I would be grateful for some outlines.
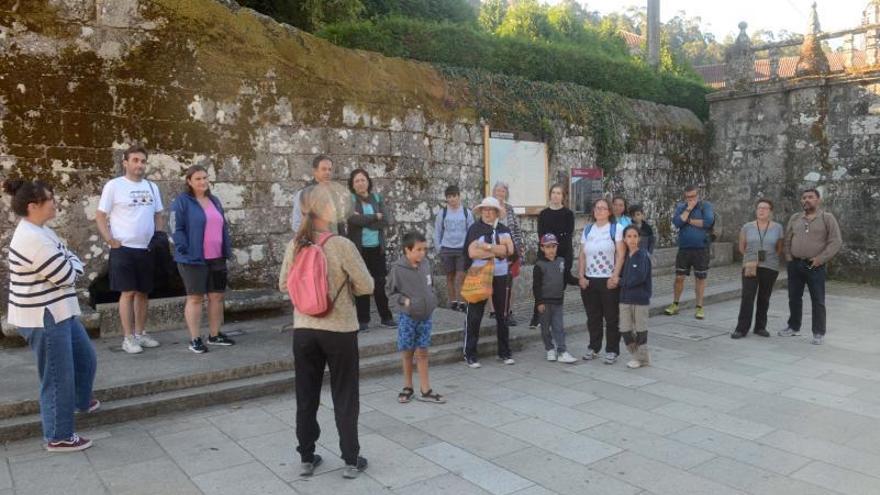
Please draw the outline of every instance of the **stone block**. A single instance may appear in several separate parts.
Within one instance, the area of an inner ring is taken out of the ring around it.
[[[390,138],[390,154],[407,158],[429,159],[431,156],[430,139],[422,133],[391,133]]]
[[[510,494],[529,487],[535,484],[530,481],[463,450],[446,443],[441,443],[435,445],[416,450],[415,452],[487,491],[493,494]]]
[[[403,122],[403,130],[407,132],[422,133],[426,131],[426,123],[424,113],[420,110],[408,110]]]
[[[621,449],[599,441],[579,435],[572,435],[570,431],[547,422],[536,419],[527,419],[507,424],[497,428],[516,438],[530,443],[538,448],[542,448],[562,457],[566,458],[584,465],[589,465],[600,460],[619,453]]]
[[[248,463],[193,477],[193,481],[205,494],[220,495],[236,495],[242,493],[257,493],[269,495],[294,495],[298,493],[263,465],[257,462]]]
[[[765,445],[726,434],[713,430],[697,426],[694,426],[670,435],[670,438],[737,461],[764,469],[783,475],[788,475],[801,468],[811,461],[808,458]]]
[[[336,155],[391,155],[391,139],[388,133],[383,131],[379,131],[355,129],[332,129],[327,132],[327,148],[331,156]]]

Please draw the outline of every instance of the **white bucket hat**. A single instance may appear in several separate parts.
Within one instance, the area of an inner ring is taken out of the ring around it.
[[[491,208],[496,210],[500,215],[501,207],[499,201],[495,198],[490,196],[483,199],[481,203],[474,207],[473,210],[475,216],[480,215],[482,208]]]

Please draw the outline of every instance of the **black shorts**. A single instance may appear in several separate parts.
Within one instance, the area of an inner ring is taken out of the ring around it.
[[[457,273],[462,273],[465,271],[464,266],[464,254],[462,248],[444,248],[441,249],[439,256],[444,273],[444,274],[449,275]]]
[[[110,290],[121,292],[138,292],[148,294],[154,290],[154,267],[153,254],[146,249],[123,247],[110,249],[109,264]]]
[[[706,279],[708,274],[710,255],[709,247],[700,249],[679,249],[676,258],[676,275],[690,276],[691,267],[693,269],[695,278],[700,279]]]
[[[178,263],[178,269],[185,287],[185,291],[187,295],[203,295],[209,293],[220,293],[225,292],[227,285],[227,273],[226,260],[222,258],[207,260],[205,265],[185,264]]]

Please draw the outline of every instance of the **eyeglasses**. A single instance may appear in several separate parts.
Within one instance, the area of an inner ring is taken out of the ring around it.
[[[603,210],[607,211],[608,209],[607,207],[603,206],[597,206],[593,208],[596,210]]]

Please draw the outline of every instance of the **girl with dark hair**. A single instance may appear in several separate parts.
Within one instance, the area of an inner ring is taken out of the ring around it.
[[[622,240],[622,228],[611,214],[610,205],[606,199],[599,199],[594,202],[592,212],[594,222],[586,226],[581,237],[581,250],[579,254],[578,273],[582,300],[588,319],[589,345],[583,360],[592,360],[598,358],[602,348],[604,319],[605,354],[605,364],[615,364],[620,352],[619,311],[620,292],[619,287],[619,278],[625,252]]]
[[[207,310],[209,325],[208,345],[234,346],[234,341],[219,331],[223,321],[224,295],[227,285],[227,261],[231,256],[231,244],[229,231],[220,200],[211,193],[206,169],[198,164],[188,168],[185,174],[186,192],[179,194],[171,206],[175,224],[173,235],[174,245],[174,257],[186,291],[185,318],[191,339],[189,345],[190,351],[201,354],[208,350],[200,335],[203,302],[206,296],[208,300]]]
[[[68,452],[84,450],[92,445],[91,440],[77,435],[74,430],[74,411],[93,412],[101,405],[92,395],[96,366],[95,351],[79,318],[81,313],[77,300],[75,282],[83,273],[83,264],[46,224],[56,216],[55,198],[51,187],[40,181],[6,180],[2,189],[12,197],[12,210],[20,219],[10,242],[8,258],[10,274],[8,321],[29,344],[35,356],[40,380],[40,412],[47,451]]]
[[[325,367],[329,367],[331,392],[341,455],[346,464],[343,477],[354,478],[367,467],[367,460],[359,455],[358,428],[359,404],[359,360],[357,331],[358,327],[353,298],[374,292],[373,280],[354,244],[343,236],[330,235],[331,227],[336,223],[337,209],[334,200],[337,196],[328,185],[320,184],[306,188],[300,196],[303,220],[295,237],[288,245],[279,275],[279,291],[288,293],[287,280],[291,268],[303,248],[313,244],[321,245],[326,258],[328,286],[336,297],[329,312],[320,317],[302,313],[294,306],[294,329],[293,346],[295,373],[297,451],[301,457],[301,476],[311,476],[323,460],[315,451],[320,432],[317,416]]]
[[[352,196],[353,208],[347,222],[347,236],[357,247],[374,281],[375,288],[372,295],[381,319],[382,326],[396,328],[397,324],[392,315],[385,290],[387,272],[384,229],[390,224],[382,196],[373,192],[372,180],[366,171],[360,168],[352,171],[349,177],[348,186]],[[357,297],[356,304],[360,331],[367,331],[370,321],[370,294]]]

